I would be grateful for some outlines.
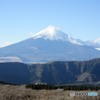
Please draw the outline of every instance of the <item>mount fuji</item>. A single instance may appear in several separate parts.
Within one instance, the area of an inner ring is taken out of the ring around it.
[[[81,60],[87,60],[95,58],[100,58],[100,51],[95,49],[94,48],[90,46],[85,44],[83,41],[76,39],[75,39],[63,32],[59,29],[58,28],[53,26],[50,26],[33,35],[34,36],[28,39],[11,45],[6,47],[0,48],[0,62],[22,62],[27,63],[40,62],[57,61],[64,61]]]

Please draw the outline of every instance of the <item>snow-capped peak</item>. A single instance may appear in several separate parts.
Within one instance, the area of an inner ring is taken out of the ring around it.
[[[56,40],[66,41],[76,45],[83,45],[81,44],[83,43],[78,40],[73,38],[62,31],[58,28],[54,26],[48,26],[48,27],[39,32],[34,35],[33,34],[33,39],[37,39],[41,38],[47,40],[48,39],[53,41]]]
[[[67,40],[68,36],[67,34],[63,32],[58,28],[54,26],[49,26],[46,28],[34,35],[33,36],[34,39],[40,38],[52,40],[63,40],[63,41]]]

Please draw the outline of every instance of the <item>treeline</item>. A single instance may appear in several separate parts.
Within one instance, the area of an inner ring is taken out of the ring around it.
[[[82,90],[97,90],[95,91],[100,90],[100,86],[88,85],[55,85],[41,84],[29,84],[25,86],[27,87],[25,88],[29,88],[37,90],[43,90],[41,89],[52,90],[60,89],[67,90],[73,90],[77,91]]]

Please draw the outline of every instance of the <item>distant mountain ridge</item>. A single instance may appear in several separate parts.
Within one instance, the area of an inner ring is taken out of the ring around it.
[[[75,60],[79,61],[80,60],[87,60],[96,58],[100,58],[100,51],[95,49],[92,46],[84,44],[81,40],[75,39],[69,36],[65,33],[63,32],[59,29],[53,26],[50,26],[45,29],[44,29],[36,34],[31,38],[28,39],[11,45],[3,48],[0,48],[0,62],[20,62],[27,63],[40,62],[57,61],[71,61]]]
[[[41,63],[33,64],[26,64],[15,62],[17,63],[12,62],[4,63],[0,63],[0,81],[7,82],[5,83],[20,84],[38,83],[59,84],[76,84],[80,83],[85,84],[96,84],[100,83],[100,59],[92,59],[94,60],[84,61],[60,61],[44,63],[40,64]]]

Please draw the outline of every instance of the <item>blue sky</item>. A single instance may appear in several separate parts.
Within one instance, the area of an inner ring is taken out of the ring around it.
[[[45,28],[50,25],[53,25],[58,27],[65,32],[73,37],[78,38],[82,40],[86,40],[95,39],[96,37],[100,37],[100,0],[0,0],[0,44],[4,44],[6,42],[12,42],[12,43],[20,41],[30,37],[30,33],[33,32],[34,34]]]

